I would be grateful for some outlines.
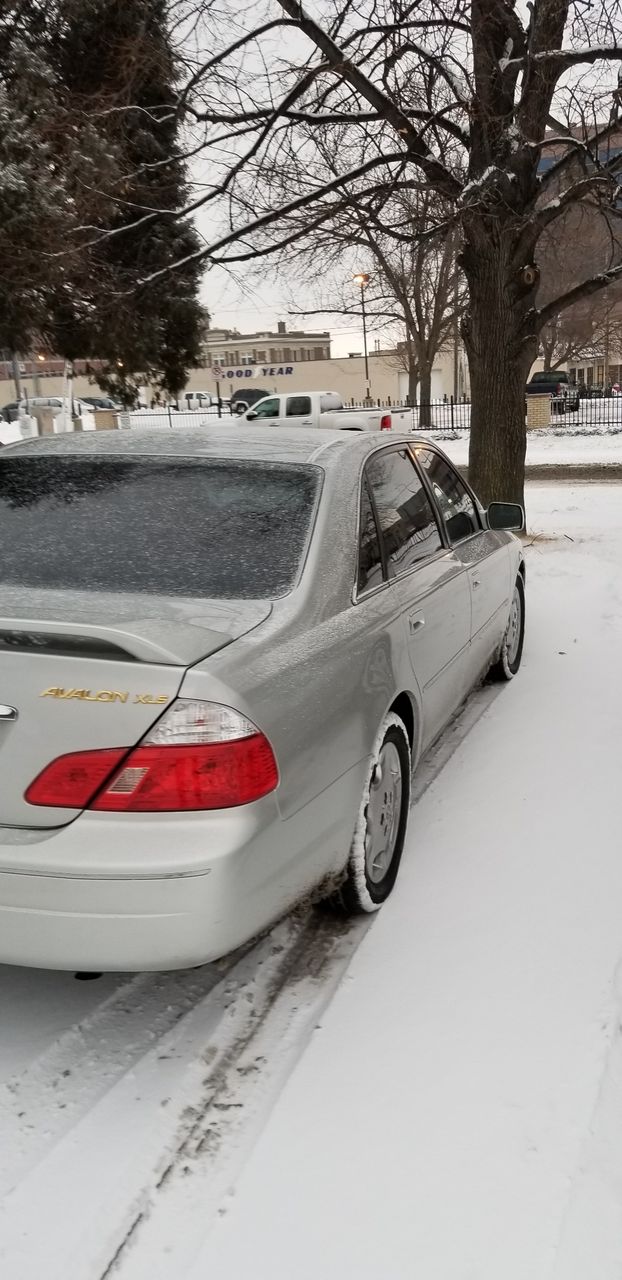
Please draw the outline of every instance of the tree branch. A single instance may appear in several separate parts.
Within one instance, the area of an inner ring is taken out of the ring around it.
[[[560,313],[576,303],[590,297],[606,288],[615,281],[622,279],[622,265],[619,265],[571,289],[546,305],[537,312],[538,323],[540,327],[546,325]]]

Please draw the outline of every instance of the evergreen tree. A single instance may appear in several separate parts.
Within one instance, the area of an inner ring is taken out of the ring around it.
[[[181,149],[175,58],[168,29],[166,0],[61,0],[62,19],[55,41],[54,60],[75,116],[95,128],[117,175],[112,182],[78,182],[75,192],[76,207],[89,209],[77,250],[70,259],[70,283],[56,292],[53,329],[55,346],[70,359],[79,356],[104,360],[106,373],[97,375],[99,383],[129,399],[140,381],[152,382],[175,394],[185,386],[188,369],[199,361],[203,314],[197,295],[201,268],[192,263],[145,286],[141,281],[196,251],[199,241],[193,225],[174,216],[187,199],[187,177]],[[158,216],[141,220],[154,209]]]

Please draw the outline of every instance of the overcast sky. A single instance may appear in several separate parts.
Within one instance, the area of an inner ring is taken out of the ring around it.
[[[329,329],[332,337],[332,355],[345,356],[352,352],[363,352],[362,326],[349,316],[327,315],[299,316],[291,315],[292,305],[288,281],[281,282],[266,268],[264,280],[246,278],[240,273],[239,282],[221,269],[215,268],[205,274],[202,287],[202,297],[211,315],[213,327],[236,328],[241,332],[254,332],[265,329],[276,330],[278,320],[284,320],[290,329],[318,330]],[[368,336],[369,349],[374,350],[374,339],[381,336],[374,331],[372,322]],[[314,308],[314,300],[311,296],[300,298],[298,305]],[[387,337],[382,334],[382,345],[389,345]],[[353,297],[358,296],[353,285]]]

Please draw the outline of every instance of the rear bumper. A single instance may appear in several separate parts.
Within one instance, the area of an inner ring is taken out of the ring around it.
[[[0,962],[37,967],[102,971],[180,968],[203,963],[229,952],[263,926],[267,909],[265,887],[277,875],[275,898],[279,904],[279,874],[285,886],[290,868],[282,842],[284,825],[280,820],[273,795],[257,803],[232,810],[184,815],[101,815],[85,813],[67,827],[39,832],[0,828]]]
[[[365,760],[287,820],[280,818],[274,795],[242,808],[208,814],[143,816],[83,814],[73,824],[56,830],[32,831],[0,828],[0,963],[76,971],[163,970],[203,964],[228,953],[264,929],[346,861],[366,767]]]
[[[170,969],[205,963],[235,948],[243,940],[232,926],[235,914],[216,911],[209,874],[165,879],[117,880],[73,879],[63,877],[5,873],[0,874],[0,960],[9,964],[56,969],[91,971]]]

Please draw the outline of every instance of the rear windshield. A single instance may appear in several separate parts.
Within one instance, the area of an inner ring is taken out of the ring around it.
[[[321,472],[316,467],[230,460],[65,457],[1,458],[0,463],[0,584],[39,588],[160,594],[197,597],[260,599],[284,595],[294,586],[304,558],[320,485]]]

